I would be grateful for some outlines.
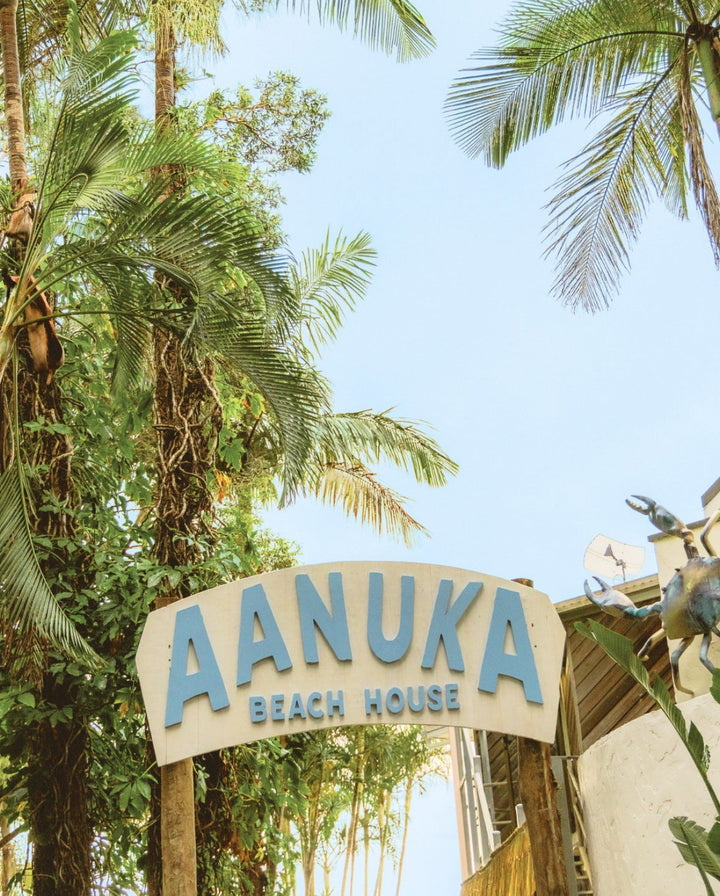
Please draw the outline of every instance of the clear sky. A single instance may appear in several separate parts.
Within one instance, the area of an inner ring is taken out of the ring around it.
[[[441,108],[449,85],[472,51],[493,41],[493,27],[510,4],[504,0],[416,0],[439,44],[429,59],[401,66],[330,28],[320,29],[299,15],[269,14],[248,20],[231,14],[226,32],[230,49],[226,59],[209,65],[221,85],[246,84],[276,68],[288,69],[328,96],[332,117],[321,136],[317,163],[309,175],[286,175],[281,182],[288,202],[283,218],[293,252],[321,244],[326,231],[370,232],[380,258],[368,299],[348,320],[337,343],[326,351],[323,367],[334,384],[337,410],[394,408],[397,416],[430,422],[440,443],[462,467],[456,479],[442,491],[415,486],[407,477],[388,471],[385,480],[412,499],[411,510],[432,532],[412,549],[364,530],[337,511],[306,502],[266,517],[273,530],[300,543],[304,563],[360,559],[408,560],[458,566],[509,578],[529,577],[556,602],[582,593],[584,549],[598,532],[635,545],[646,545],[650,523],[624,505],[624,499],[635,492],[656,498],[687,522],[701,518],[700,496],[720,474],[717,457],[718,436],[716,343],[720,320],[719,277],[700,223],[677,223],[661,205],[652,213],[631,256],[632,268],[610,310],[595,316],[571,313],[548,294],[554,267],[543,256],[544,203],[562,162],[583,146],[585,126],[574,123],[533,142],[498,172],[465,157],[450,136]],[[444,884],[412,886],[408,874],[406,893],[458,894],[457,847],[442,848],[440,838],[449,829],[454,839],[454,814],[441,817],[433,804],[429,825],[435,839],[423,873],[439,875]],[[650,545],[644,574],[655,570]],[[717,171],[717,146],[709,159]]]

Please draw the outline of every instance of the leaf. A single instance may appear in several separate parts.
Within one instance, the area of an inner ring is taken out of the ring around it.
[[[417,9],[406,0],[356,0],[352,3],[333,0],[320,0],[316,3],[302,0],[286,0],[286,6],[303,11],[316,7],[320,21],[334,24],[341,30],[352,28],[353,33],[373,48],[389,54],[395,52],[397,61],[402,62],[428,55],[435,45],[435,40]],[[276,5],[280,6],[281,0],[276,0]]]
[[[574,627],[583,636],[593,640],[641,686],[663,712],[673,726],[692,759],[702,778],[716,811],[720,814],[720,801],[708,778],[708,751],[701,734],[693,723],[688,726],[682,712],[674,702],[662,679],[658,677],[651,685],[647,671],[632,649],[632,642],[627,638],[593,620],[588,620],[587,624],[577,622]]]
[[[369,235],[361,232],[350,241],[340,233],[331,245],[329,230],[320,249],[306,250],[299,261],[290,267],[290,288],[298,304],[302,323],[299,339],[316,353],[325,344],[334,339],[342,323],[345,312],[353,309],[366,295],[376,257]]]
[[[379,533],[387,532],[401,537],[409,547],[418,533],[428,534],[424,527],[408,513],[404,506],[404,498],[393,490],[379,482],[371,471],[358,462],[354,464],[339,462],[325,464],[317,470],[314,476],[309,475],[302,488],[329,505],[339,505],[347,515],[352,516],[369,525]]]
[[[147,587],[152,590],[156,588],[162,582],[166,575],[167,571],[165,568],[155,570],[149,575],[147,581]]]
[[[7,632],[14,660],[19,666],[39,664],[43,642],[49,642],[70,655],[88,661],[98,659],[93,651],[79,634],[60,607],[43,576],[33,545],[28,513],[24,480],[18,464],[14,463],[0,475],[0,602],[0,616]]]
[[[720,669],[717,668],[713,670],[712,677],[712,682],[710,688],[710,692],[716,702],[720,704]]]
[[[711,828],[708,834],[707,840],[709,848],[716,854],[720,856],[720,821],[716,820],[716,821]]]
[[[405,470],[411,470],[416,480],[434,487],[446,485],[449,475],[456,475],[458,465],[448,457],[434,440],[415,423],[392,417],[389,411],[380,413],[364,410],[359,412],[324,415],[318,433],[318,453],[321,463],[330,463],[344,461],[352,462],[353,458],[361,458],[375,462],[386,460]]]
[[[676,817],[669,820],[669,826],[679,850],[685,861],[697,867],[703,879],[708,894],[714,893],[707,876],[708,875],[720,880],[720,861],[707,844],[707,832],[699,825],[685,817]]]

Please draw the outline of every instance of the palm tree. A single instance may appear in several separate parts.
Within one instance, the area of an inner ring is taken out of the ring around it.
[[[73,695],[42,669],[47,637],[54,635],[53,622],[70,646],[84,645],[58,609],[37,562],[31,533],[67,539],[74,534],[72,508],[76,498],[71,466],[72,450],[62,418],[62,393],[53,367],[36,362],[31,327],[54,333],[54,319],[87,316],[83,302],[68,301],[65,284],[98,291],[118,334],[116,388],[134,379],[143,368],[147,341],[153,328],[192,337],[193,350],[200,352],[222,331],[224,341],[234,332],[233,357],[242,358],[245,372],[265,394],[291,458],[296,432],[308,429],[306,415],[315,415],[320,394],[312,390],[312,383],[265,325],[268,309],[280,318],[288,304],[274,258],[262,248],[260,234],[246,209],[211,191],[200,194],[189,181],[184,190],[171,189],[162,164],[192,168],[208,183],[210,177],[234,178],[213,149],[191,139],[127,124],[135,94],[129,67],[137,35],[117,32],[86,53],[71,20],[70,51],[58,113],[32,205],[31,219],[21,241],[22,251],[7,250],[1,259],[13,284],[0,332],[3,349],[0,382],[8,399],[2,421],[8,450],[2,475],[3,502],[0,511],[0,580],[3,584],[5,629],[18,643],[31,644],[43,696],[71,707]],[[41,726],[34,736],[34,764],[52,775],[52,787],[33,789],[31,819],[37,844],[33,855],[37,894],[88,893],[90,836],[85,805],[85,720],[73,717],[69,725]],[[42,427],[34,460],[50,471],[44,479],[27,480],[26,421],[38,418],[38,408],[49,423],[47,441]],[[60,832],[52,826],[72,798],[75,823]],[[32,496],[54,498],[60,513],[40,513],[33,508]],[[191,306],[176,303],[166,284],[179,284]],[[42,313],[27,317],[43,298]],[[63,566],[62,549],[57,549],[55,563]]]
[[[549,205],[550,218],[546,231],[549,252],[557,257],[558,273],[552,289],[565,304],[594,311],[607,306],[628,266],[629,246],[636,240],[649,203],[661,197],[672,212],[682,218],[687,215],[690,191],[706,227],[716,264],[720,264],[720,202],[703,146],[705,107],[720,130],[720,5],[704,0],[670,0],[666,2],[610,0],[527,0],[515,5],[501,25],[498,46],[478,51],[452,86],[446,104],[450,127],[462,147],[470,156],[482,156],[487,164],[500,168],[512,152],[566,118],[589,115],[598,124],[594,138],[566,164]]]
[[[383,461],[412,474],[416,481],[434,487],[445,486],[448,476],[457,473],[457,466],[417,423],[396,418],[388,411],[378,413],[368,410],[341,413],[333,410],[330,389],[327,385],[326,410],[321,414],[313,430],[312,442],[303,464],[295,473],[286,490],[292,496],[296,494],[312,497],[331,506],[336,506],[377,532],[401,538],[410,546],[415,536],[427,530],[408,513],[404,498],[377,478],[374,468]],[[370,284],[376,256],[368,234],[362,232],[350,239],[340,234],[332,240],[329,233],[318,248],[306,250],[288,268],[289,289],[297,304],[298,317],[294,328],[287,336],[300,363],[312,368],[317,364],[322,348],[335,339],[346,316],[363,299]],[[252,424],[244,439],[244,466],[251,467],[256,443],[266,466],[269,458],[283,470],[281,447],[262,414]]]
[[[185,565],[193,559],[192,551],[181,555],[182,536],[193,530],[212,505],[209,496],[198,493],[198,484],[205,482],[212,466],[220,421],[213,384],[214,370],[211,362],[199,363],[180,341],[157,329],[154,347],[156,379],[156,418],[159,483],[156,516],[169,538],[158,537],[157,560],[171,568]],[[196,896],[193,768],[190,759],[161,768],[160,850],[157,839],[157,823],[150,831],[150,895]],[[217,28],[220,4],[174,4],[166,0],[158,0],[152,5],[155,33],[155,113],[157,127],[164,129],[172,126],[172,110],[175,103],[175,55],[178,36],[192,38],[199,34],[219,45]],[[400,60],[427,53],[433,40],[417,10],[404,0],[357,0],[352,4],[354,32],[373,45],[388,51],[396,50]],[[345,28],[350,20],[351,4],[337,5],[333,2],[318,5],[320,16]],[[299,459],[295,472],[301,470],[303,454],[307,455],[310,443],[304,439],[285,455],[287,460]],[[184,596],[180,589],[171,587],[168,580],[160,601],[163,605]],[[179,438],[188,446],[184,467],[177,466]],[[162,854],[162,884],[152,871],[158,852]],[[208,420],[205,431],[188,427],[188,421]],[[185,494],[194,492],[198,499],[194,503],[185,501]],[[176,290],[177,301],[183,303],[182,290]]]

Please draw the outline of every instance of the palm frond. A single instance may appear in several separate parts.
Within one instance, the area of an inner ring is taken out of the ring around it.
[[[240,372],[251,381],[265,400],[270,422],[281,448],[282,462],[282,491],[280,501],[282,506],[294,498],[305,476],[316,433],[322,414],[328,411],[329,396],[323,380],[307,365],[299,363],[280,346],[269,344],[264,319],[248,317],[240,327],[237,322],[234,328],[215,327],[210,320],[203,329],[204,343],[201,347],[230,365],[236,374]]]
[[[593,0],[577,4],[576,0],[536,0],[517,5],[500,27],[499,46],[478,51],[470,58],[475,64],[463,70],[450,89],[445,108],[450,128],[461,147],[473,158],[482,155],[489,166],[502,167],[509,153],[566,118],[594,115],[623,88],[633,85],[638,74],[652,69],[652,63],[666,54],[682,52],[686,30],[672,13],[648,2],[628,4],[623,0]]]
[[[323,417],[317,436],[317,452],[323,463],[331,463],[356,458],[364,458],[372,462],[386,460],[403,470],[412,472],[417,481],[435,487],[445,486],[448,476],[457,474],[458,466],[442,450],[416,423],[392,417],[389,412],[378,413],[365,410],[359,412],[330,414]]]
[[[331,245],[329,230],[320,248],[304,251],[300,260],[289,268],[289,287],[297,301],[301,322],[300,341],[306,348],[308,342],[314,351],[335,338],[342,324],[345,312],[353,310],[358,302],[365,297],[371,278],[376,256],[371,244],[371,236],[362,232],[350,240],[340,233]]]
[[[706,888],[706,893],[713,895],[714,891],[708,879],[708,875],[720,880],[720,857],[709,848],[708,841],[708,832],[698,824],[685,817],[674,817],[668,822],[671,832],[675,838],[675,842],[684,860],[698,868]]]
[[[315,6],[320,22],[334,24],[341,30],[352,28],[353,34],[361,39],[372,49],[396,56],[397,61],[402,62],[427,56],[435,46],[435,40],[419,11],[406,0],[286,0],[286,5],[293,9],[297,8],[302,12]],[[282,0],[276,0],[278,7]]]
[[[30,86],[38,76],[42,77],[48,67],[65,49],[68,26],[73,26],[80,40],[91,45],[100,41],[119,25],[119,4],[114,0],[80,0],[76,2],[58,3],[54,0],[19,0],[17,19],[19,57],[25,85]]]
[[[681,66],[680,89],[680,110],[684,141],[686,146],[694,197],[709,238],[716,266],[720,266],[720,201],[711,171],[704,150],[702,125],[693,99],[689,68],[689,64]]]
[[[340,506],[345,514],[359,520],[362,524],[371,526],[378,534],[387,533],[403,539],[408,546],[412,545],[416,536],[421,533],[427,534],[425,528],[408,513],[404,506],[405,498],[377,480],[375,474],[360,462],[352,463],[338,462],[318,465],[303,487],[305,492],[332,506]]]
[[[0,607],[7,646],[14,665],[22,664],[22,653],[29,651],[27,658],[32,668],[38,666],[42,647],[52,645],[70,654],[88,659],[95,658],[93,651],[81,637],[62,610],[44,578],[33,546],[30,523],[28,515],[26,490],[21,470],[17,463],[13,463],[0,476]]]
[[[618,96],[616,103],[618,111],[590,144],[566,165],[567,171],[554,186],[557,192],[549,206],[551,218],[545,230],[549,245],[548,253],[557,257],[559,271],[552,290],[566,304],[595,311],[607,306],[611,295],[617,291],[620,274],[628,268],[628,244],[636,240],[649,202],[663,191],[667,168],[658,150],[658,131],[665,132],[672,117],[674,95],[667,71],[662,78],[651,80],[641,88]]]
[[[132,270],[111,269],[112,276],[102,277],[101,284],[107,303],[108,317],[115,333],[115,360],[111,377],[111,391],[114,396],[123,395],[130,387],[139,385],[147,371],[149,364],[152,327],[154,322],[151,299],[154,285],[138,271]]]

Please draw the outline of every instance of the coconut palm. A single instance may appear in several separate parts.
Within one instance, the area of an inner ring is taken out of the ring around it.
[[[157,557],[164,566],[177,567],[192,561],[192,551],[181,552],[182,538],[210,508],[209,495],[198,494],[198,484],[204,482],[211,468],[221,420],[214,394],[214,370],[211,363],[198,365],[180,342],[157,329],[154,344],[156,383],[156,421],[159,482],[156,517],[168,536],[158,538]],[[176,896],[196,896],[193,769],[190,759],[161,769],[161,823],[150,826],[149,892],[153,896],[164,892]],[[187,0],[181,3],[157,0],[149,5],[155,31],[155,113],[157,126],[163,129],[172,127],[172,110],[175,103],[175,53],[178,39],[201,37],[205,43],[221,44],[218,33],[220,2],[205,4]],[[427,52],[433,41],[416,9],[404,0],[358,0],[353,4],[322,3],[317,6],[321,16],[344,27],[348,25],[352,7],[355,32],[375,46],[396,51],[400,60]],[[179,433],[185,429],[186,464],[177,467]],[[161,601],[166,604],[183,596],[182,591],[166,585]],[[187,421],[203,419],[211,423],[204,431],[187,428]],[[157,872],[157,856],[162,853],[162,883]],[[266,5],[262,0],[239,5],[258,8]],[[188,504],[184,495],[195,492],[197,500]],[[176,290],[177,299],[182,300],[182,290]]]
[[[44,696],[49,688],[54,701],[62,700],[52,676],[42,675],[42,660],[48,639],[76,649],[84,645],[58,608],[33,552],[32,533],[67,539],[73,532],[72,506],[78,499],[71,468],[72,450],[63,420],[60,363],[43,366],[33,341],[48,344],[48,329],[58,339],[53,322],[89,319],[81,291],[90,290],[101,301],[118,335],[116,389],[135,380],[144,368],[151,332],[160,331],[186,341],[197,358],[225,351],[264,395],[292,467],[299,461],[324,396],[267,325],[267,317],[293,313],[294,301],[279,277],[279,262],[262,247],[261,235],[246,208],[210,188],[212,176],[232,181],[234,174],[205,144],[127,122],[135,101],[130,52],[137,39],[135,34],[113,34],[87,53],[81,49],[78,28],[71,28],[69,59],[48,151],[40,164],[29,227],[20,250],[8,244],[1,260],[11,284],[1,327],[4,446],[0,512],[0,574],[4,627],[24,656],[30,643]],[[38,836],[34,857],[37,894],[88,893],[90,829],[77,823],[60,836]],[[30,822],[46,825],[59,808],[46,802],[73,798],[81,812],[84,790],[83,719],[55,728],[47,768],[56,770],[52,789],[37,789]],[[163,164],[191,169],[198,178],[172,190]],[[26,423],[39,420],[42,411],[38,449],[29,458]],[[57,762],[72,757],[72,772],[63,791]],[[33,496],[54,502],[61,512],[48,513],[33,507]],[[36,764],[44,755],[42,731],[34,739]],[[49,473],[29,477],[26,468],[29,460]],[[179,302],[169,284],[180,287],[185,301]],[[62,565],[62,548],[54,552]],[[68,750],[59,749],[64,736]]]
[[[407,511],[402,497],[378,480],[373,468],[384,461],[412,474],[416,481],[434,487],[442,486],[458,467],[417,423],[396,418],[390,411],[380,412],[363,410],[352,412],[326,412],[321,416],[315,429],[313,443],[293,490],[339,508],[379,532],[402,537],[408,545],[424,529]],[[345,315],[364,297],[370,281],[375,254],[367,234],[361,233],[351,239],[338,235],[332,242],[329,233],[320,248],[305,251],[289,268],[290,288],[300,309],[299,322],[293,335],[298,356],[313,365],[321,348],[336,338]]]
[[[136,41],[134,34],[114,34],[88,53],[79,50],[68,65],[62,102],[33,203],[34,219],[21,253],[5,250],[1,261],[13,283],[0,328],[0,382],[4,386],[2,490],[7,499],[0,508],[0,577],[4,584],[4,605],[10,624],[29,634],[34,620],[46,635],[57,636],[63,645],[80,644],[54,607],[32,555],[28,490],[19,442],[24,431],[13,419],[11,361],[25,353],[36,375],[42,367],[27,343],[27,333],[37,327],[43,334],[53,320],[84,316],[83,306],[63,306],[62,284],[74,280],[102,292],[119,335],[117,386],[136,376],[144,363],[143,340],[157,321],[176,334],[192,330],[196,347],[207,346],[218,329],[249,377],[267,394],[277,425],[287,433],[289,454],[300,448],[303,413],[314,413],[321,393],[307,389],[308,379],[278,343],[270,344],[264,321],[268,307],[278,316],[290,309],[273,259],[260,247],[260,236],[247,210],[218,197],[176,192],[166,203],[157,201],[168,192],[162,175],[138,187],[136,179],[173,160],[216,174],[220,172],[214,151],[204,145],[139,127],[130,132],[122,118],[135,99],[127,54]],[[160,278],[170,278],[198,299],[193,314],[171,302]],[[38,394],[47,409],[57,397],[57,386],[46,365]],[[57,483],[56,499],[66,501],[69,482]],[[47,303],[47,313],[37,316],[38,297]],[[46,298],[55,295],[56,306],[51,312]],[[242,339],[229,338],[241,331]]]
[[[451,129],[466,152],[500,168],[510,153],[563,120],[588,115],[598,124],[594,138],[569,161],[555,186],[546,233],[549,252],[557,257],[558,271],[553,290],[565,304],[594,311],[606,306],[615,293],[650,202],[662,197],[670,211],[682,218],[687,215],[690,192],[705,224],[716,264],[720,263],[720,208],[716,187],[703,149],[703,120],[708,106],[711,118],[720,128],[720,5],[706,0],[681,0],[625,2],[621,0],[527,0],[515,5],[501,25],[498,46],[477,51],[450,90],[446,106]]]

